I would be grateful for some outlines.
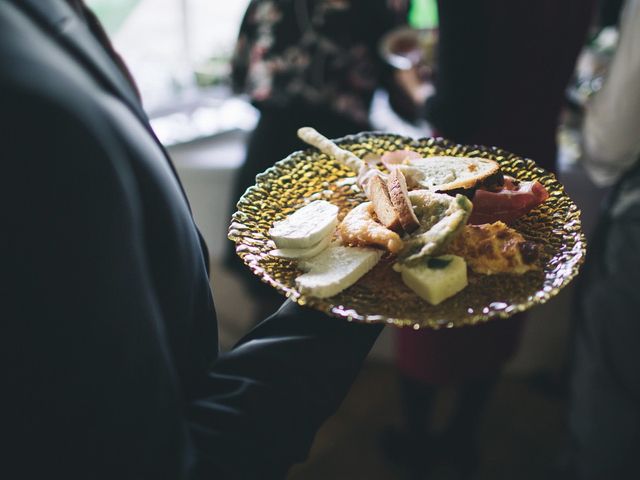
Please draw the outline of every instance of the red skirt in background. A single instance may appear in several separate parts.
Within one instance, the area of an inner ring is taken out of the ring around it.
[[[469,380],[486,378],[497,373],[504,364],[517,350],[525,316],[521,314],[506,320],[494,320],[484,324],[454,329],[430,330],[414,330],[406,328],[397,330],[396,345],[396,364],[401,374],[418,381],[439,386],[461,383]]]

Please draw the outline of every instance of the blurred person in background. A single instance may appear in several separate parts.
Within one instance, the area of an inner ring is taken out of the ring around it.
[[[640,299],[638,292],[640,278],[640,0],[627,0],[622,12],[619,42],[603,85],[587,105],[583,127],[583,165],[595,184],[600,187],[612,187],[603,207],[578,284],[573,327],[573,350],[569,423],[573,469],[578,480],[610,478],[623,479],[637,478],[640,474],[638,463],[640,451]]]
[[[381,60],[378,53],[378,42],[386,32],[406,22],[409,0],[252,0],[248,7],[241,25],[232,65],[233,84],[237,92],[246,92],[260,113],[259,121],[248,142],[245,160],[238,173],[234,188],[233,205],[254,182],[255,176],[296,150],[307,148],[297,137],[297,129],[308,124],[331,139],[371,129],[369,114],[374,91],[379,87],[392,85],[392,72]],[[263,284],[242,265],[235,253],[235,246],[230,242],[225,263],[243,278],[259,306],[257,318],[261,318],[282,302],[282,297],[270,287]],[[399,90],[391,87],[392,94],[402,94]]]
[[[573,71],[576,59],[585,42],[594,2],[587,0],[547,0],[532,2],[521,0],[440,0],[439,5],[439,39],[435,80],[435,94],[426,101],[424,113],[437,134],[459,143],[496,146],[534,160],[542,167],[555,172],[557,154],[556,135],[560,114],[565,102],[565,89]],[[390,430],[383,435],[383,443],[392,460],[410,465],[417,478],[425,478],[425,463],[445,462],[455,467],[463,478],[472,474],[478,463],[476,437],[481,415],[503,367],[518,348],[524,317],[519,315],[506,320],[495,320],[483,325],[450,330],[426,331],[400,330],[397,335],[396,362],[399,372],[404,405],[404,425],[398,430]],[[454,385],[458,387],[457,404],[446,429],[437,439],[430,436],[428,423],[438,386]],[[421,460],[423,451],[432,453],[427,460]]]

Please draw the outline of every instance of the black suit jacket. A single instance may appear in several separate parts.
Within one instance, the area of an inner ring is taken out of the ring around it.
[[[216,322],[206,265],[207,253],[170,160],[151,130],[131,83],[82,21],[62,0],[0,0],[0,212],[1,218],[0,391],[0,478],[94,479],[281,478],[292,463],[304,459],[318,426],[337,409],[381,328],[352,325],[288,303],[251,332],[228,354],[218,355]]]

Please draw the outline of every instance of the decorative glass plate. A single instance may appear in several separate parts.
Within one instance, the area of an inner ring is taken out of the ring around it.
[[[229,229],[229,238],[236,243],[236,252],[253,273],[293,301],[351,321],[386,323],[400,327],[425,328],[450,328],[475,324],[499,317],[505,318],[545,302],[554,296],[576,276],[585,255],[586,242],[581,226],[579,211],[554,175],[539,167],[532,161],[493,147],[458,145],[443,139],[433,138],[413,139],[390,134],[362,133],[336,140],[337,144],[361,157],[402,149],[413,150],[425,156],[442,155],[483,157],[499,162],[504,173],[524,181],[539,180],[551,194],[545,202],[512,225],[527,239],[540,245],[542,270],[521,275],[483,275],[469,274],[469,285],[459,293],[436,306],[431,305],[414,294],[391,268],[392,261],[384,259],[353,286],[330,298],[318,299],[303,295],[296,289],[295,278],[302,273],[296,266],[296,261],[277,258],[268,254],[275,247],[267,234],[273,224],[312,200],[324,199],[340,207],[340,220],[351,208],[367,199],[355,186],[355,172],[340,165],[315,149],[296,152],[259,175],[254,186],[249,188],[239,201]]]

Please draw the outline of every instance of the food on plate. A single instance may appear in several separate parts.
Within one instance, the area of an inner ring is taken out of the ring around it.
[[[271,251],[272,256],[296,260],[304,273],[294,280],[301,292],[319,298],[330,297],[349,287],[375,266],[386,251],[398,257],[394,267],[405,284],[428,303],[436,305],[455,295],[468,285],[467,271],[482,275],[503,274],[521,274],[538,269],[539,247],[505,224],[525,214],[548,198],[548,193],[539,182],[521,182],[503,175],[497,162],[485,158],[441,156],[423,157],[417,152],[409,150],[388,151],[381,156],[371,155],[364,161],[352,153],[339,147],[313,129],[306,127],[298,131],[299,137],[358,173],[356,180],[369,199],[352,208],[338,225],[338,207],[322,200],[310,203],[274,225],[269,232],[277,248]],[[378,169],[380,162],[387,168],[388,174]]]
[[[376,221],[375,214],[372,202],[363,202],[355,207],[348,213],[340,224],[338,230],[343,243],[354,246],[378,246],[386,249],[393,253],[398,253],[403,247],[403,242],[397,233],[385,227]]]
[[[317,244],[326,237],[332,234],[338,222],[338,207],[324,200],[316,200],[297,210],[283,220],[275,223],[273,227],[269,230],[269,235],[279,249],[289,249],[291,248],[300,249],[309,248]]]
[[[323,153],[333,157],[338,162],[357,172],[364,168],[367,168],[365,162],[354,154],[347,150],[341,148],[329,139],[325,137],[314,129],[310,127],[301,127],[297,133],[299,138],[310,145],[314,146]]]
[[[316,244],[307,248],[285,248],[275,249],[270,252],[271,255],[281,258],[292,259],[301,259],[310,258],[320,253],[329,246],[333,238],[333,234],[330,233]]]
[[[399,255],[399,260],[403,263],[408,263],[429,256],[437,255],[443,252],[449,242],[459,233],[466,223],[472,209],[472,205],[468,198],[462,195],[451,196],[446,194],[435,193],[428,190],[415,190],[408,193],[420,224],[419,228],[410,236],[404,240],[404,247]]]
[[[433,305],[437,305],[461,291],[467,286],[467,267],[463,258],[455,255],[442,255],[444,256],[425,258],[411,265],[396,264],[394,268],[400,272],[403,282],[420,297]]]
[[[351,247],[336,245],[331,245],[320,254],[308,260],[301,260],[298,264],[299,268],[306,272],[295,280],[297,286],[302,293],[319,298],[325,298],[333,296],[352,285],[377,264],[383,253],[380,249]]]
[[[417,152],[410,150],[395,150],[386,152],[381,156],[380,161],[390,172],[393,168],[393,166],[403,163],[407,163],[415,159],[422,158],[422,155]]]
[[[420,222],[416,216],[409,196],[405,178],[402,172],[398,168],[391,171],[387,180],[388,191],[391,203],[398,217],[399,222],[403,230],[407,233],[412,233],[420,226]]]
[[[454,190],[472,188],[483,182],[496,183],[501,183],[502,174],[498,163],[492,160],[480,158],[443,156],[432,156],[434,157],[414,158],[408,157],[402,162],[396,164],[386,163],[388,169],[399,168],[405,176],[410,189],[424,189],[442,192]]]
[[[398,150],[384,153],[381,160],[390,172],[393,168],[399,168],[405,176],[409,189],[425,189],[437,191],[446,191],[470,189],[486,183],[491,186],[502,184],[502,174],[497,161],[481,158],[445,156],[422,157],[416,152],[409,150]],[[379,176],[386,177],[370,162],[366,162],[348,150],[343,149],[311,127],[303,127],[298,130],[298,137],[305,142],[317,148],[322,152],[332,157],[337,161],[358,173],[358,184],[364,188],[370,179]]]
[[[402,225],[400,221],[400,217],[392,202],[387,184],[380,176],[373,176],[367,184],[366,189],[367,196],[371,201],[378,220],[386,227],[396,232],[402,231]]]
[[[372,178],[379,177],[383,178],[387,177],[375,167],[375,162],[365,161],[349,151],[341,148],[332,141],[321,134],[311,127],[301,127],[297,132],[299,138],[308,144],[318,148],[321,152],[334,158],[335,161],[357,172],[357,184],[367,193],[367,185]]]
[[[476,224],[491,223],[497,221],[502,221],[506,223],[511,223],[542,203],[550,196],[542,184],[538,181],[520,182],[509,176],[505,176],[502,188],[490,190],[482,188],[476,190],[472,200],[474,208],[468,223]]]
[[[456,236],[448,246],[447,252],[464,258],[471,270],[476,273],[489,275],[498,273],[521,274],[541,268],[536,264],[539,254],[538,248],[535,243],[525,240],[522,235],[502,222],[499,221],[491,224],[473,225],[466,225],[460,235]]]

